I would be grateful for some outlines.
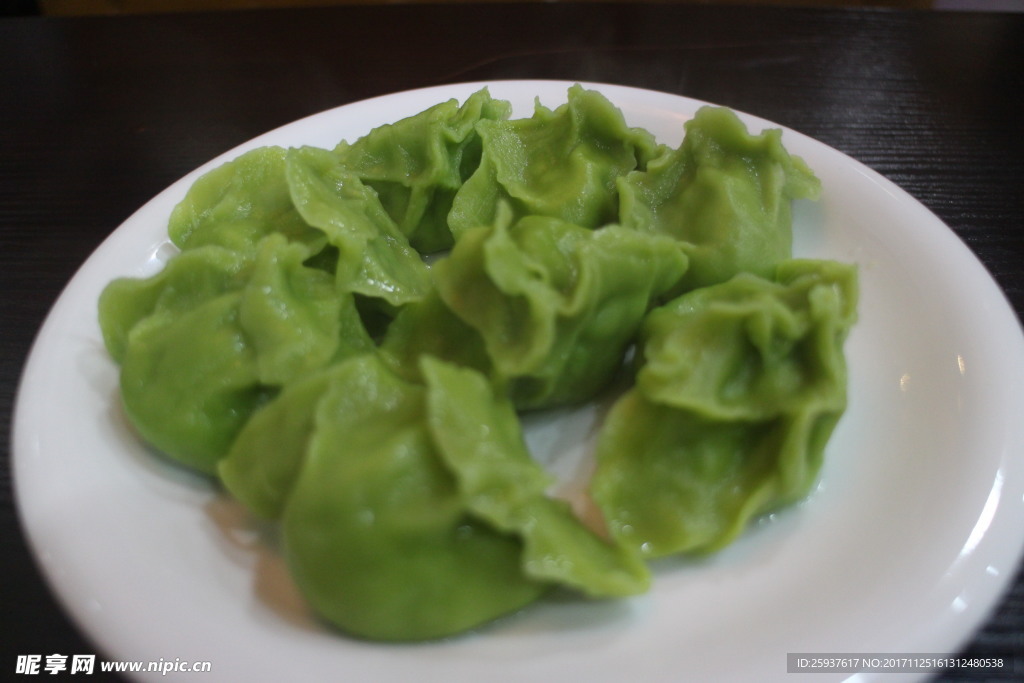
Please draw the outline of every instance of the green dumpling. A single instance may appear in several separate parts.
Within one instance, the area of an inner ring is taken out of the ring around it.
[[[507,390],[518,408],[534,409],[587,401],[607,383],[620,367],[624,353],[649,307],[685,273],[687,261],[677,241],[609,225],[593,231],[553,218],[528,216],[509,226],[501,218],[492,228],[477,228],[466,233],[448,256],[433,266],[437,292],[449,309],[480,336],[490,361],[494,380]]]
[[[128,345],[129,334],[140,322],[147,320],[149,325],[161,325],[226,292],[240,289],[251,275],[252,260],[235,251],[219,246],[204,246],[174,255],[159,272],[148,278],[123,277],[110,281],[101,293],[98,306],[100,327],[106,348],[116,362],[122,362]]]
[[[457,240],[470,229],[494,224],[502,204],[511,208],[513,219],[533,215],[555,218],[591,229],[618,221],[618,204],[616,182],[619,177],[644,165],[658,150],[654,138],[647,131],[627,126],[620,111],[601,94],[576,85],[568,90],[568,102],[552,111],[537,103],[532,118],[505,120],[483,120],[476,126],[484,147],[479,167],[456,194],[448,222]]]
[[[292,199],[298,212],[307,223],[323,232],[328,243],[338,251],[334,265],[336,281],[340,291],[379,299],[393,306],[400,306],[423,297],[429,288],[428,270],[418,252],[410,246],[408,240],[382,206],[376,192],[362,183],[333,152],[312,147],[289,149],[286,160],[286,176]]]
[[[438,456],[428,425],[426,388],[400,380],[372,353],[349,359],[332,372],[329,383],[315,407],[313,426],[301,467],[283,507],[282,528],[286,558],[301,592],[320,616],[350,634],[371,639],[398,641],[440,638],[471,629],[533,602],[548,589],[548,584],[527,577],[520,568],[522,541],[471,516],[453,473]]]
[[[507,119],[511,110],[509,102],[492,99],[485,88],[471,95],[461,106],[454,99],[431,107],[416,115],[378,127],[352,144],[342,143],[335,150],[345,166],[378,194],[382,205],[414,247],[425,254],[450,248],[453,242],[447,219],[456,192],[480,164],[481,140],[475,129],[479,121]]]
[[[260,385],[257,358],[239,323],[240,291],[226,293],[160,325],[140,324],[133,330],[122,362],[120,384],[123,405],[130,421],[148,443],[177,462],[205,473],[211,473],[248,417],[270,394],[269,388]]]
[[[602,538],[579,521],[567,502],[548,497],[546,490],[553,480],[529,455],[513,405],[506,398],[496,395],[484,375],[427,357],[421,361],[428,388],[428,423],[440,455],[453,472],[470,513],[503,531],[520,537],[524,545],[522,563],[524,573],[537,580],[565,585],[592,597],[622,597],[644,592],[649,586],[649,573],[640,556],[629,548]]]
[[[183,199],[173,210],[169,220],[168,233],[173,243],[184,251],[207,245],[215,245],[251,256],[260,240],[273,233],[279,233],[290,240],[305,243],[313,255],[326,245],[323,233],[307,224],[294,206],[285,173],[288,150],[273,146],[256,148],[206,173],[194,182]]]
[[[219,246],[196,247],[173,258],[162,271],[147,279],[122,279],[112,282],[101,296],[100,321],[110,352],[121,364],[122,400],[130,420],[149,443],[180,463],[211,474],[250,415],[285,384],[356,350],[373,347],[361,324],[351,295],[339,294],[329,273],[304,265],[308,248],[276,234],[263,238],[250,257]]]
[[[682,290],[723,282],[742,271],[769,277],[778,263],[792,257],[791,201],[802,198],[815,199],[820,194],[820,182],[800,158],[790,156],[781,143],[781,130],[768,130],[752,136],[734,112],[725,108],[703,107],[685,125],[685,136],[679,149],[667,149],[644,168],[619,179],[620,221],[624,226],[647,232],[670,235],[686,243],[691,266],[682,284]]]
[[[591,489],[614,537],[650,556],[717,549],[732,541],[754,517],[806,496],[820,469],[825,444],[846,407],[846,368],[842,346],[856,315],[857,288],[855,268],[830,261],[789,261],[780,265],[773,281],[745,274],[725,283],[686,294],[651,313],[642,330],[642,363],[635,386],[614,405],[598,438],[598,464]]]

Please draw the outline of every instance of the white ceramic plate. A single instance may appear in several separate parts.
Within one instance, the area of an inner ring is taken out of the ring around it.
[[[278,681],[318,678],[369,681],[587,680],[592,681],[770,680],[786,678],[787,653],[952,653],[979,627],[1014,575],[1024,540],[1024,342],[1016,317],[984,268],[944,224],[904,192],[856,161],[787,129],[784,144],[806,159],[824,183],[821,203],[797,205],[795,213],[796,255],[858,262],[862,274],[861,320],[849,339],[850,407],[828,448],[820,485],[806,502],[758,525],[731,547],[709,559],[659,563],[651,593],[628,601],[600,603],[542,603],[475,634],[441,643],[399,646],[359,643],[320,627],[307,613],[266,533],[205,481],[165,464],[138,442],[119,411],[116,368],[102,348],[95,306],[102,287],[115,276],[150,274],[166,259],[165,220],[197,175],[256,145],[332,145],[451,97],[463,99],[484,84],[466,84],[411,91],[352,104],[295,122],[230,151],[173,185],[133,215],[88,259],[60,298],[42,329],[24,372],[14,426],[16,493],[25,528],[45,574],[68,611],[108,659],[175,662],[209,661],[216,680]],[[649,128],[663,143],[678,144],[684,122],[701,103],[664,93],[592,84],[620,106],[630,124]],[[531,427],[530,440],[544,459],[586,441],[591,418],[585,411]],[[569,82],[491,82],[492,95],[513,101],[516,116],[529,116],[535,95],[552,108],[564,101]],[[745,116],[754,131],[772,124]]]

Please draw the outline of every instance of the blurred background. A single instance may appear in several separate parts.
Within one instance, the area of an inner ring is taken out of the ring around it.
[[[267,8],[304,7],[350,4],[395,4],[427,2],[458,2],[467,0],[0,0],[0,16],[21,16],[42,15],[59,16],[99,14],[131,14],[188,11],[210,11]],[[639,0],[653,2],[662,1],[707,4],[726,4],[840,7],[871,7],[876,8],[996,11],[1011,11],[1024,12],[1024,0]],[[504,0],[470,0],[472,1],[499,2]],[[531,0],[539,2],[550,2],[553,0]]]

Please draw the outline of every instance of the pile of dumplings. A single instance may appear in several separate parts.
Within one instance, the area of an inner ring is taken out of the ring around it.
[[[536,103],[532,117],[512,119],[510,104],[480,90],[461,103],[450,100],[331,149],[262,147],[243,154],[198,179],[169,218],[168,237],[179,250],[155,276],[111,281],[98,301],[106,349],[119,365],[123,409],[141,438],[178,464],[213,477],[254,515],[279,523],[282,552],[301,592],[319,617],[356,638],[411,642],[452,636],[521,609],[555,589],[589,599],[623,598],[649,590],[651,558],[714,551],[736,539],[753,519],[804,498],[816,480],[827,442],[846,405],[845,339],[856,318],[857,272],[850,264],[792,256],[791,203],[819,196],[820,182],[802,160],[786,152],[778,129],[751,135],[731,110],[706,106],[687,121],[681,145],[672,149],[635,127],[602,94],[576,85],[555,110]],[[588,491],[602,523],[584,524],[567,502],[549,495],[553,477],[532,458],[521,433],[522,414],[591,402],[626,379],[600,427]]]

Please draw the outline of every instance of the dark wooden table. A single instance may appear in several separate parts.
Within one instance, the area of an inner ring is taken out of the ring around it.
[[[428,85],[485,79],[550,78],[618,83],[681,94],[744,110],[806,133],[869,165],[909,191],[951,226],[990,269],[1020,317],[1024,303],[1024,14],[1001,14],[748,8],[661,4],[487,4],[475,5],[393,5],[181,15],[62,19],[12,18],[0,20],[0,436],[3,458],[0,491],[0,590],[3,625],[0,678],[14,676],[16,654],[95,652],[53,600],[26,547],[14,506],[9,461],[10,418],[21,366],[48,309],[77,267],[101,241],[140,205],[195,166],[258,134],[303,116],[366,97]],[[1020,576],[965,652],[1013,658],[1018,678],[1024,675],[1024,576]],[[979,680],[982,675],[950,670],[944,680]]]

